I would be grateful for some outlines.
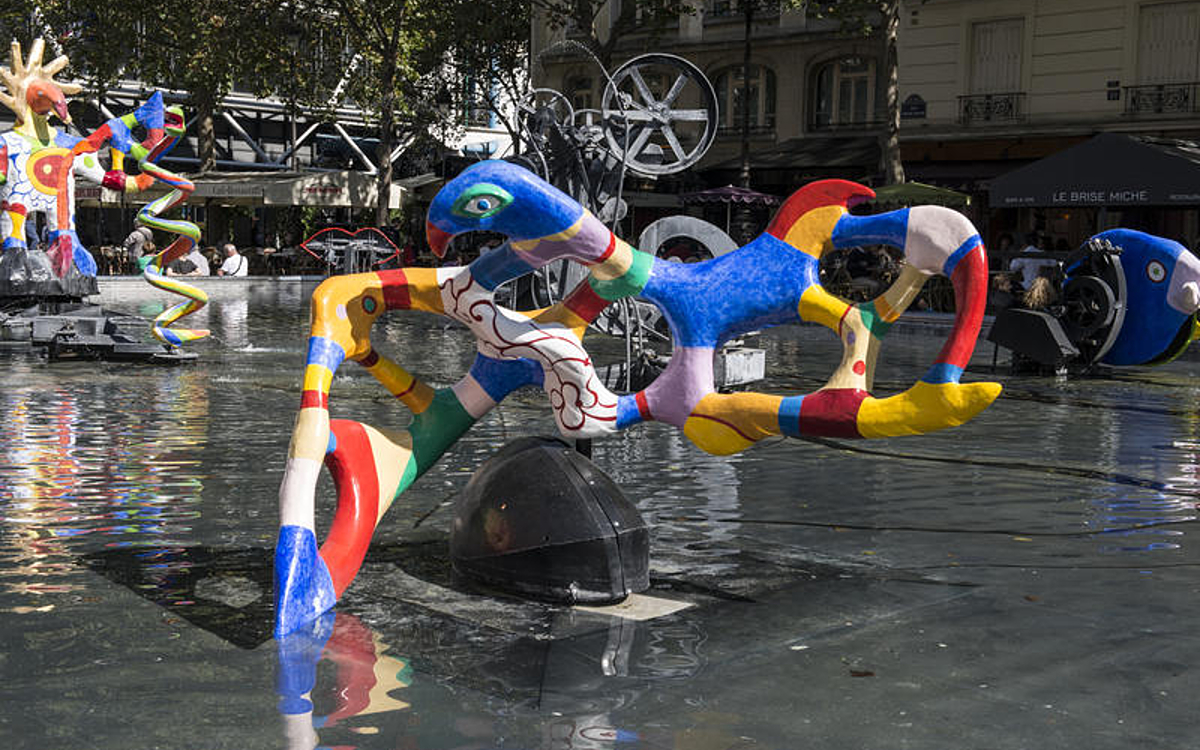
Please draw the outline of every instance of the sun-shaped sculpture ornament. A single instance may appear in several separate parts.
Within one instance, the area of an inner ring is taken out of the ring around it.
[[[95,293],[96,263],[80,242],[75,230],[74,201],[75,175],[114,190],[136,191],[143,188],[118,168],[106,171],[95,153],[99,144],[92,147],[82,139],[51,126],[50,119],[53,115],[65,124],[71,121],[66,97],[81,92],[81,85],[56,81],[54,77],[66,69],[69,61],[65,55],[43,64],[45,45],[42,39],[34,40],[26,60],[19,42],[13,41],[10,66],[0,66],[0,81],[4,86],[0,102],[16,114],[16,126],[0,135],[0,283],[0,296],[84,296]],[[43,232],[34,232],[40,214]]]
[[[23,60],[20,42],[13,40],[11,55],[11,67],[0,67],[0,76],[7,91],[0,94],[0,101],[17,115],[17,130],[34,126],[38,116],[44,119],[52,112],[64,123],[71,122],[65,98],[83,91],[79,84],[54,81],[54,76],[66,68],[69,62],[67,56],[59,56],[46,65],[42,62],[45,46],[43,40],[39,38],[33,44],[27,61]]]

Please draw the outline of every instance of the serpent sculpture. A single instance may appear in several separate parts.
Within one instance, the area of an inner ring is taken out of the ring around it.
[[[503,161],[482,161],[443,186],[429,208],[426,237],[440,257],[453,235],[482,229],[507,235],[509,242],[463,267],[409,268],[327,278],[314,292],[302,396],[280,492],[280,533],[276,549],[276,635],[292,633],[332,607],[359,570],[375,528],[391,503],[475,422],[515,389],[531,384],[545,389],[560,432],[567,438],[598,438],[651,419],[675,425],[699,448],[715,455],[736,453],[769,436],[882,437],[919,434],[964,423],[988,406],[1001,391],[1000,384],[959,382],[974,349],[986,302],[987,264],[984,246],[969,220],[948,208],[923,206],[870,216],[851,215],[848,208],[874,195],[869,188],[840,179],[805,185],[782,205],[763,234],[737,250],[700,264],[672,264],[629,246],[571,198],[528,171]],[[717,394],[713,380],[713,354],[727,339],[768,326],[803,321],[820,323],[836,332],[844,343],[843,359],[826,384],[814,393],[785,396],[751,392]],[[587,326],[611,302],[634,295],[658,305],[668,322],[675,346],[667,369],[645,389],[621,396],[604,387],[582,342]],[[952,279],[957,305],[953,330],[928,372],[907,391],[882,399],[870,395],[881,339],[934,273]],[[478,354],[468,373],[450,388],[432,389],[370,345],[373,322],[390,310],[422,310],[462,322],[477,338]],[[853,305],[826,292],[819,283],[819,259],[834,248],[883,243],[902,249],[907,263],[896,283],[873,301]],[[392,431],[329,416],[329,392],[335,370],[347,359],[359,363],[415,414],[407,429]],[[562,302],[541,310],[520,313],[495,304],[492,292],[502,283],[563,257],[584,265],[591,273]],[[318,548],[315,530],[315,488],[322,463],[329,468],[337,491],[337,509],[326,541]]]

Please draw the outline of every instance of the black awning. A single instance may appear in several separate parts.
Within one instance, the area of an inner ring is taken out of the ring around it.
[[[750,166],[752,170],[800,170],[856,168],[871,171],[877,169],[879,158],[879,143],[877,138],[872,136],[863,137],[805,136],[790,139],[766,149],[752,150],[750,154]],[[736,170],[740,168],[740,156],[702,168],[706,170]]]
[[[1200,145],[1194,142],[1110,133],[1102,133],[1087,141],[1059,152],[992,180],[989,196],[992,208],[1017,207],[1165,205],[1200,205]]]

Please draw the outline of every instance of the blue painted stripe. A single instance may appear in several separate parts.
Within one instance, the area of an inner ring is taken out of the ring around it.
[[[17,237],[10,236],[4,239],[3,243],[0,247],[6,250],[17,248],[27,248],[27,244],[24,240]]]
[[[974,234],[969,238],[947,258],[943,266],[942,272],[947,277],[951,277],[957,264],[971,252],[981,245],[981,239],[978,234]]]
[[[129,127],[119,118],[114,118],[105,122],[109,127],[111,133],[109,145],[128,155],[133,143],[133,138]]]
[[[309,342],[306,364],[319,364],[325,366],[331,373],[336,371],[345,358],[345,352],[343,348],[331,339],[320,336],[311,336]]]
[[[528,359],[501,360],[478,354],[470,369],[470,375],[475,379],[494,402],[498,403],[512,392],[525,385],[542,386],[544,379],[544,371],[539,363]]]
[[[780,432],[785,435],[800,437],[800,427],[799,423],[801,408],[804,396],[797,396],[785,397],[781,402],[778,413],[778,421]]]
[[[325,562],[320,558],[314,533],[311,529],[294,525],[284,525],[280,529],[275,552],[274,565],[276,619],[274,632],[277,638],[299,630],[335,605],[336,596],[332,580]]]
[[[963,368],[957,366],[949,363],[935,363],[920,380],[923,382],[935,384],[958,383],[963,373]]]
[[[55,145],[62,148],[71,149],[83,139],[72,134],[61,131],[59,131],[55,134],[54,139]]]
[[[336,452],[337,446],[337,439],[335,433],[330,429],[328,444],[327,442],[326,454],[332,454]]]
[[[909,208],[867,216],[844,215],[838,221],[832,234],[832,240],[835,247],[842,248],[860,245],[885,244],[904,250],[907,233]]]
[[[312,623],[312,627],[285,636],[277,641],[278,667],[276,685],[280,700],[278,706],[279,711],[287,716],[307,713],[313,710],[312,703],[304,696],[311,693],[316,683],[316,670],[325,646],[332,633],[336,619],[334,612],[327,612]]]
[[[490,291],[506,281],[522,276],[532,271],[534,267],[527,262],[515,251],[507,243],[483,254],[469,265],[470,271],[475,281]]]
[[[617,407],[617,415],[616,428],[619,430],[642,422],[643,420],[634,394],[619,395]]]

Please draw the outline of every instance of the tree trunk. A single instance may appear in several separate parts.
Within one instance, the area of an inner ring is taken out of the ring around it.
[[[394,64],[385,66],[381,73],[381,81],[383,94],[380,111],[379,142],[376,161],[377,169],[377,201],[375,215],[375,227],[386,227],[389,222],[389,207],[393,168],[391,155],[395,142],[395,95],[394,91],[396,70]]]
[[[382,228],[389,224],[389,207],[393,173],[393,167],[391,153],[394,148],[394,118],[392,112],[393,103],[391,97],[386,97],[380,124],[380,141],[377,153],[377,202],[375,214],[375,225]]]
[[[899,0],[888,0],[883,4],[884,16],[884,62],[886,78],[886,95],[887,109],[885,126],[880,136],[880,168],[885,184],[899,184],[905,182],[905,178],[899,141],[900,113],[898,82],[898,65],[897,38],[899,22]]]
[[[199,166],[197,171],[204,173],[215,170],[216,165],[214,111],[215,107],[213,103],[204,99],[197,99],[196,104],[197,130]]]
[[[751,52],[751,39],[755,5],[756,0],[741,0],[744,14],[744,37],[742,71],[742,92],[741,96],[742,108],[740,128],[741,132],[741,141],[739,183],[741,187],[747,188],[751,186],[750,151],[750,118],[749,83]]]

